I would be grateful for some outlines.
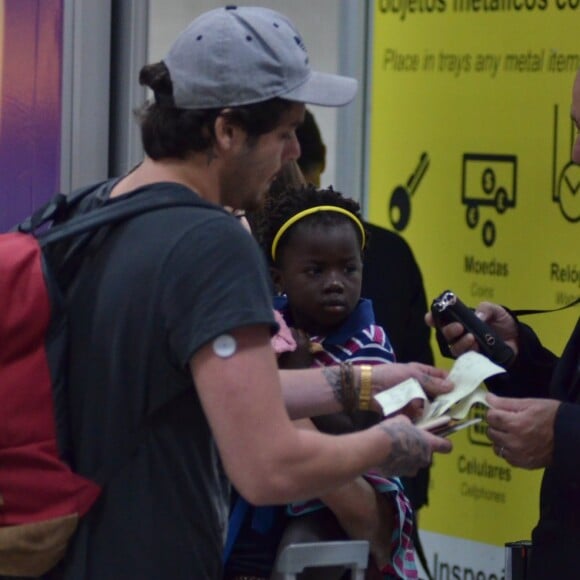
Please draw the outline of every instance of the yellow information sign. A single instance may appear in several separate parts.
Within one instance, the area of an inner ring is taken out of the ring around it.
[[[580,295],[580,169],[569,162],[574,130],[570,117],[571,84],[580,65],[580,0],[377,0],[372,7],[372,54],[369,103],[370,127],[368,155],[369,168],[367,209],[370,220],[400,233],[409,241],[422,270],[429,300],[450,288],[471,307],[486,299],[515,308],[555,308],[568,303]],[[473,577],[482,580],[502,579],[504,542],[529,538],[538,516],[540,473],[513,468],[494,454],[482,423],[453,436],[454,450],[449,456],[437,456],[433,467],[429,506],[421,512],[421,527],[436,579]],[[578,317],[578,307],[559,312],[530,316],[527,320],[536,330],[546,346],[560,353]],[[448,367],[450,362],[438,357],[438,365]]]

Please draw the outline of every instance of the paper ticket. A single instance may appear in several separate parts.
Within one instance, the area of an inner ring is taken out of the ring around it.
[[[497,365],[481,354],[470,351],[457,358],[449,374],[449,379],[454,385],[453,391],[438,396],[433,402],[428,410],[428,414],[432,417],[441,415],[445,413],[455,404],[469,397],[481,384],[486,379],[496,374],[505,372],[505,369]]]
[[[426,401],[427,397],[420,384],[415,378],[410,378],[395,386],[380,393],[373,398],[380,404],[385,416],[391,415],[401,409],[412,400],[418,398]]]
[[[454,404],[447,412],[453,419],[462,419],[466,418],[471,407],[478,403],[488,407],[490,407],[485,398],[488,391],[485,385],[481,384],[468,396]]]
[[[444,415],[459,419],[466,417],[471,407],[478,402],[487,405],[485,401],[486,387],[481,383],[486,379],[494,375],[505,372],[505,369],[494,363],[481,354],[470,351],[457,358],[449,374],[449,379],[454,385],[453,391],[438,396],[433,401],[429,402],[419,382],[415,379],[411,378],[375,396],[375,398],[383,410],[384,415],[389,415],[398,411],[413,399],[424,399],[424,415],[417,423],[417,426]]]

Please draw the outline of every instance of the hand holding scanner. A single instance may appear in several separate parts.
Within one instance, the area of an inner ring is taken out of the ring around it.
[[[452,322],[458,322],[462,324],[466,332],[473,334],[479,346],[481,353],[500,366],[507,368],[514,362],[515,352],[496,334],[494,330],[477,317],[473,309],[468,307],[450,290],[446,290],[432,302],[431,311],[436,328],[438,329]]]

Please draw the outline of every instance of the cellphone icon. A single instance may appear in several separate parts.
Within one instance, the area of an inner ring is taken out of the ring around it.
[[[471,418],[478,418],[481,420],[468,428],[468,440],[473,444],[478,445],[491,446],[492,444],[487,435],[487,431],[488,425],[486,419],[487,408],[481,404],[476,404],[470,409],[469,416]]]

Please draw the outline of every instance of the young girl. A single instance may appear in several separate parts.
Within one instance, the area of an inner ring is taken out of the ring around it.
[[[276,292],[275,305],[295,334],[299,347],[293,352],[287,352],[279,356],[280,367],[325,366],[342,362],[365,365],[362,370],[370,377],[371,365],[395,360],[394,353],[384,330],[375,324],[371,302],[361,298],[362,260],[366,237],[357,203],[330,189],[323,190],[307,187],[282,192],[268,199],[262,215],[255,223],[256,234],[269,258]],[[410,536],[412,528],[410,506],[398,479],[385,479],[378,473],[369,473],[354,482],[317,500],[288,506],[289,519],[279,549],[292,542],[336,539],[345,533],[352,538],[369,540],[373,559],[370,569],[380,578],[418,578]],[[344,413],[302,421],[301,426],[339,434],[365,427],[379,418],[371,413],[360,411],[350,415]],[[365,512],[363,498],[367,494],[374,494],[374,513]]]

